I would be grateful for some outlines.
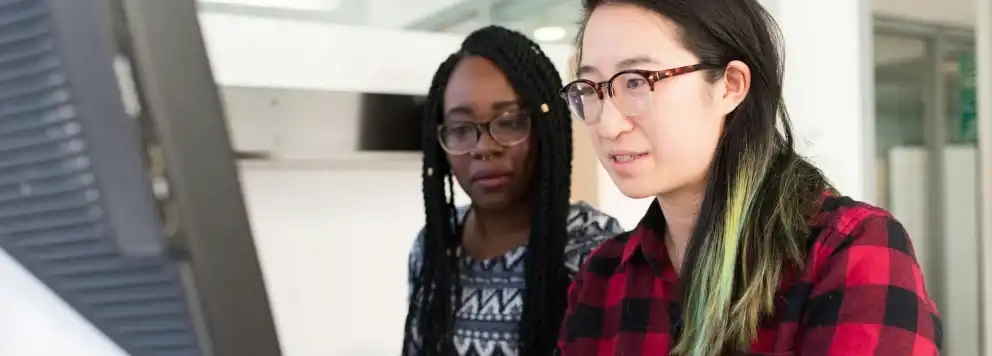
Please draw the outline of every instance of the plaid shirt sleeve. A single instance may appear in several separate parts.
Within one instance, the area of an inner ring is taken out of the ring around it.
[[[565,313],[565,317],[559,331],[559,337],[557,343],[557,348],[555,349],[554,356],[564,355],[567,351],[567,346],[566,342],[569,338],[570,332],[570,326],[568,322],[568,316],[573,315],[578,302],[579,291],[582,289],[582,281],[583,271],[586,267],[585,260],[579,273],[575,274],[567,292],[567,304]],[[595,248],[590,254],[590,255],[595,253]]]
[[[901,224],[890,216],[873,214],[863,209],[851,209],[823,231],[814,243],[807,261],[814,274],[811,290],[801,331],[801,355],[908,355],[921,356],[940,355],[941,321],[933,301],[928,296],[910,239]]]
[[[607,278],[598,279],[596,273],[590,273],[590,264],[605,264],[594,260],[618,260],[624,246],[625,237],[629,236],[631,232],[626,232],[607,240],[591,250],[583,262],[579,271],[573,278],[567,292],[567,305],[564,319],[559,332],[559,337],[554,355],[573,355],[580,354],[580,348],[590,346],[586,343],[580,345],[575,341],[576,335],[583,335],[577,338],[589,337],[590,331],[603,327],[603,324],[587,325],[574,322],[573,317],[578,308],[586,308],[587,311],[592,310],[589,305],[581,303],[580,298],[586,278],[590,278],[593,284],[606,282]],[[620,230],[618,223],[614,230]],[[593,270],[598,270],[594,266]]]

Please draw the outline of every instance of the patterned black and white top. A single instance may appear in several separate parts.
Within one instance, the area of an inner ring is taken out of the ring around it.
[[[456,314],[454,340],[455,348],[460,356],[518,356],[518,327],[521,317],[525,282],[524,271],[524,258],[527,246],[521,245],[500,256],[485,260],[477,260],[457,252],[461,257],[459,269],[462,289],[462,304]],[[613,236],[623,232],[617,220],[582,202],[572,204],[567,223],[567,228],[570,239],[565,248],[565,265],[571,275],[576,274],[585,259],[593,249]],[[413,279],[422,266],[422,247],[423,230],[418,235],[410,254],[409,281],[412,290]],[[413,331],[411,350],[418,350],[420,337]],[[459,221],[463,219],[468,209],[464,207],[458,209]]]

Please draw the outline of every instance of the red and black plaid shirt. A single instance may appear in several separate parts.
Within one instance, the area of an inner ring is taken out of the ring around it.
[[[941,323],[936,307],[928,295],[910,240],[902,226],[884,210],[843,197],[826,196],[811,221],[812,232],[805,268],[783,282],[773,317],[761,326],[749,354],[756,355],[940,355]],[[674,270],[658,228],[651,223],[661,221],[660,209],[655,202],[635,230],[610,239],[591,254],[569,290],[567,314],[560,333],[559,350],[565,356],[598,355],[618,355],[631,356],[668,354],[679,334],[680,316],[678,277]]]

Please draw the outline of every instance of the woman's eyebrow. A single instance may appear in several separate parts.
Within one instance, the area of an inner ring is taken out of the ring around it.
[[[619,61],[615,66],[615,70],[618,71],[635,68],[646,64],[653,65],[661,65],[660,61],[646,55],[640,55],[632,57]],[[590,65],[582,65],[577,68],[576,73],[575,72],[576,77],[581,77],[585,75],[600,74],[599,70]]]

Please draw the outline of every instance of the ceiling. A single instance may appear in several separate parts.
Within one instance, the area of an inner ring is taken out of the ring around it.
[[[538,28],[552,26],[561,28],[553,42],[569,42],[573,37],[580,14],[579,0],[330,0],[198,0],[202,9],[209,11],[220,11],[265,16],[324,21],[335,23],[458,33],[466,33],[488,24],[499,24],[533,35]],[[974,10],[977,0],[870,0],[876,14],[894,18],[961,27],[972,27],[975,20]]]
[[[976,0],[871,0],[874,13],[908,20],[925,22],[933,24],[961,27],[974,27],[976,19],[975,10],[977,5]]]
[[[355,25],[465,34],[488,24],[497,24],[523,32],[542,42],[570,43],[575,37],[581,12],[579,0],[323,0],[198,0],[201,10],[259,16]],[[871,0],[874,13],[887,19],[905,20],[958,28],[974,27],[976,0]],[[916,39],[903,39],[891,36],[880,35],[875,38],[875,61],[877,66],[899,66],[906,63],[923,60],[926,49],[924,42]],[[548,28],[555,30],[548,33]]]

